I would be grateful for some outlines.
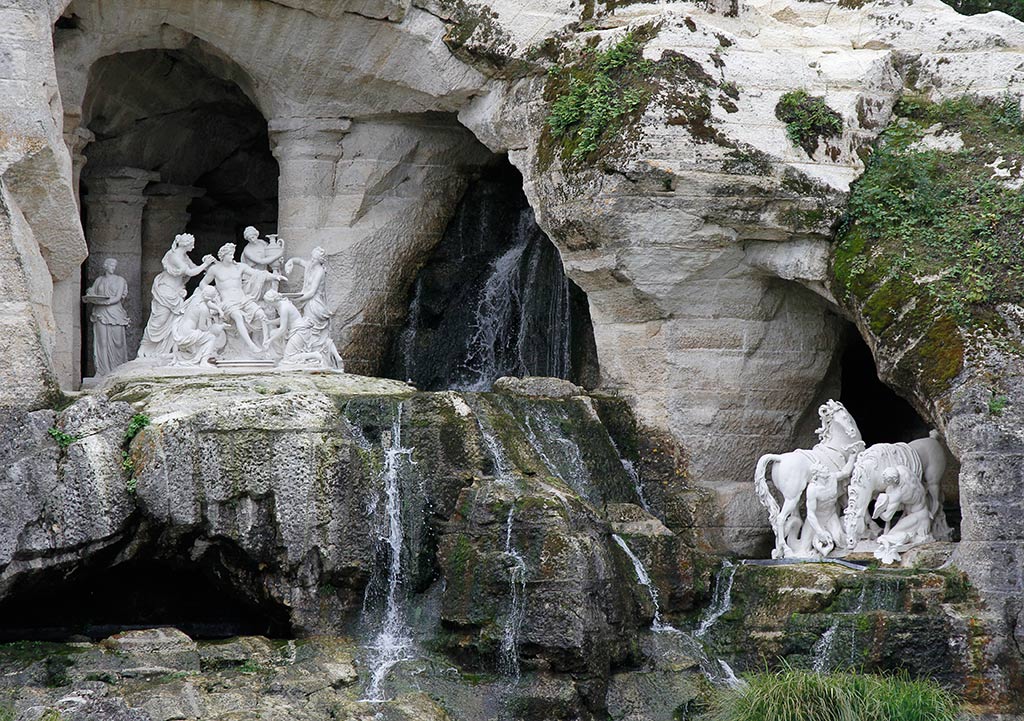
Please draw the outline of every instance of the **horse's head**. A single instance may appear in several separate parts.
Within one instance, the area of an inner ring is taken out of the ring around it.
[[[873,458],[862,455],[857,458],[847,490],[848,502],[844,514],[843,523],[847,538],[847,546],[851,551],[860,539],[865,514],[872,496],[871,483],[871,475],[876,471],[876,464]]]
[[[822,442],[832,441],[832,445],[850,445],[863,440],[856,421],[842,403],[834,400],[829,400],[819,408],[819,416],[821,420],[821,426],[815,431]]]

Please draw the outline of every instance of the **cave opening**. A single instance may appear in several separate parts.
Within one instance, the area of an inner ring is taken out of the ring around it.
[[[214,62],[198,40],[180,50],[141,50],[102,57],[91,67],[82,109],[81,129],[91,135],[83,153],[85,161],[80,190],[82,216],[89,253],[83,272],[83,291],[101,272],[104,259],[114,257],[118,262],[117,273],[128,281],[129,294],[124,304],[130,320],[127,332],[129,359],[134,358],[150,312],[150,287],[162,268],[161,261],[176,235],[187,231],[196,237],[191,257],[198,263],[226,242],[236,242],[236,258],[241,254],[243,228],[252,224],[264,235],[277,232],[279,166],[271,152],[267,120],[231,75],[224,61]],[[93,375],[90,332],[87,316],[82,325],[81,368],[85,376]],[[192,291],[201,276],[190,279],[187,290]]]
[[[497,156],[470,183],[445,230],[441,240],[418,271],[412,285],[405,324],[394,339],[384,365],[384,376],[410,381],[422,390],[487,390],[501,376],[547,376],[567,379],[587,388],[596,387],[600,376],[588,300],[583,290],[566,276],[559,251],[539,226],[523,190],[523,177],[505,156]]]
[[[60,578],[51,573],[25,580],[0,606],[0,642],[23,641],[68,641],[83,637],[99,640],[123,631],[160,627],[175,627],[195,639],[219,639],[245,635],[261,635],[271,638],[292,638],[293,634],[285,607],[266,600],[256,600],[241,593],[215,574],[194,564],[149,559],[131,561],[107,568],[78,568]]]
[[[841,388],[840,400],[857,422],[865,444],[908,442],[927,437],[933,427],[903,398],[879,378],[871,350],[852,323],[848,323],[845,330],[844,347],[840,358]],[[959,503],[959,462],[946,448],[947,466],[942,482],[945,515],[952,532],[952,540],[958,540],[961,517]]]

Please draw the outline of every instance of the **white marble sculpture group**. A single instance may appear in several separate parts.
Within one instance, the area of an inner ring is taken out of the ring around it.
[[[163,271],[153,280],[151,313],[136,357],[154,365],[197,366],[205,364],[343,370],[342,360],[329,333],[331,313],[327,302],[325,253],[321,247],[314,248],[310,259],[293,258],[283,263],[284,243],[273,234],[264,240],[251,225],[242,234],[247,243],[238,262],[235,258],[235,244],[227,243],[219,249],[217,258],[207,255],[199,266],[188,256],[196,240],[189,233],[177,235],[162,260]],[[116,260],[108,259],[104,265],[106,272],[88,290],[82,301],[93,305],[92,313],[96,375],[103,376],[128,360],[124,329],[130,322],[121,302],[128,294],[127,281],[115,274]],[[296,265],[305,271],[301,291],[292,293],[280,291],[279,286]],[[205,274],[191,295],[186,294],[186,282],[199,274]]]
[[[927,437],[907,443],[879,443],[866,448],[855,420],[842,404],[832,399],[819,407],[818,443],[812,449],[764,455],[757,462],[754,481],[757,495],[769,513],[769,520],[776,538],[772,558],[820,558],[843,555],[854,550],[870,551],[884,563],[898,562],[903,551],[930,540],[948,540],[949,532],[942,509],[941,481],[947,458],[934,430]],[[784,499],[781,508],[769,488],[768,477]],[[801,519],[801,500],[807,517]],[[872,500],[874,504],[870,519],[868,513]]]

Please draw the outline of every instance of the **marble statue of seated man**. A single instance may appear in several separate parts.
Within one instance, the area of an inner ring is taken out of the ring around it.
[[[915,478],[906,466],[901,465],[883,470],[882,477],[887,489],[876,499],[873,518],[880,518],[888,524],[899,510],[903,514],[897,523],[877,538],[878,548],[873,554],[885,563],[894,563],[900,559],[900,552],[914,545],[934,540],[930,532],[933,516],[929,502],[927,489],[920,477]]]
[[[221,310],[217,290],[210,285],[196,290],[186,304],[184,312],[177,322],[172,332],[173,344],[173,365],[199,365],[210,361],[226,344],[225,324],[221,320]]]
[[[255,269],[234,259],[235,247],[234,243],[227,243],[218,250],[218,261],[210,266],[200,284],[200,290],[215,282],[220,298],[220,306],[223,316],[232,323],[234,329],[247,347],[254,353],[258,353],[262,350],[252,339],[250,329],[258,321],[261,325],[266,335],[267,317],[255,298],[248,296],[243,287],[243,281],[253,278],[270,278],[282,281],[287,280],[284,276],[266,271]]]

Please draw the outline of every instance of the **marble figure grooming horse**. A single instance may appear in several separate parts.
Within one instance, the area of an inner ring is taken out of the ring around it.
[[[818,463],[832,473],[840,471],[851,456],[863,451],[864,445],[860,431],[853,417],[839,401],[830,400],[819,408],[820,427],[815,431],[821,441],[809,450],[802,449],[780,454],[764,454],[757,462],[754,479],[756,493],[764,506],[768,509],[770,522],[775,536],[775,547],[772,553],[772,558],[785,558],[797,555],[786,537],[798,530],[802,522],[798,510],[801,499]],[[772,482],[784,498],[781,508],[772,494],[767,482],[769,473]]]
[[[874,497],[885,490],[886,484],[882,476],[884,469],[903,465],[915,479],[923,477],[928,493],[929,509],[933,515],[941,515],[941,481],[946,465],[946,457],[936,431],[932,430],[927,438],[917,439],[908,443],[881,443],[873,445],[858,455],[847,492],[848,502],[844,515],[844,524],[847,537],[847,547],[853,550],[859,541],[876,535],[877,528],[868,522],[867,513],[869,504]]]

